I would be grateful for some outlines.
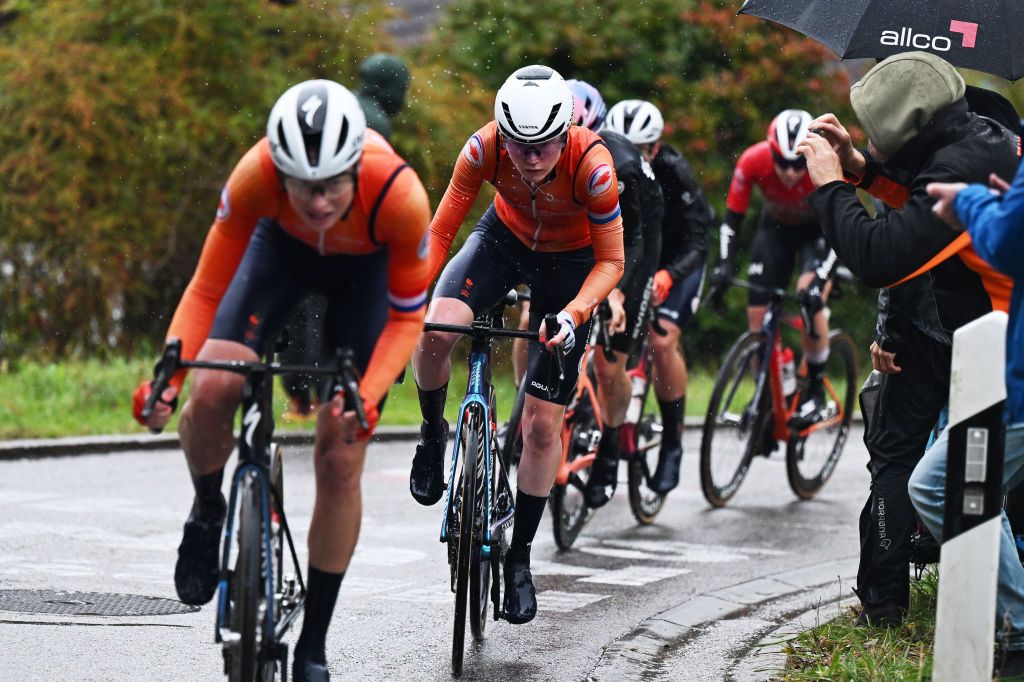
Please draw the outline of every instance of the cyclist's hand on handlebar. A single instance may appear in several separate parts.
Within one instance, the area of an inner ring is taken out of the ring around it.
[[[167,388],[156,403],[152,412],[147,420],[142,417],[142,411],[152,392],[152,381],[144,380],[139,385],[133,394],[132,403],[133,416],[139,424],[156,431],[162,430],[169,421],[177,404],[178,389],[173,386]]]
[[[673,280],[671,275],[666,269],[661,269],[655,273],[653,278],[652,297],[652,302],[656,305],[660,305],[668,296],[673,284]]]
[[[610,312],[611,313],[608,322],[608,329],[613,334],[626,332],[626,326],[627,318],[624,306],[624,295],[622,291],[616,288],[611,291],[607,299]]]
[[[368,439],[372,434],[379,420],[380,414],[376,403],[371,403],[363,397],[363,404],[369,429],[363,429],[359,422],[356,410],[345,410],[345,397],[343,391],[339,391],[326,407],[330,418],[339,420],[340,438],[345,444],[352,444],[358,441]]]
[[[797,300],[802,309],[806,312],[807,316],[813,321],[813,317],[825,307],[823,295],[823,284],[819,279],[815,279],[808,288],[802,289],[797,292]]]
[[[560,345],[563,354],[567,354],[571,352],[575,344],[575,323],[570,313],[563,310],[556,315],[556,319],[559,325],[559,331],[555,336],[549,339],[547,337],[547,331],[544,324],[542,324],[539,331],[540,339],[551,352],[555,352]]]
[[[733,268],[731,264],[727,261],[719,261],[713,271],[709,281],[709,289],[707,299],[708,305],[719,316],[723,315],[724,311],[724,298],[725,294],[731,285],[733,278],[732,274]]]

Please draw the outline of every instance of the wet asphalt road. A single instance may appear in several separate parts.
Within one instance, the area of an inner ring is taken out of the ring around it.
[[[703,500],[697,479],[698,432],[688,432],[683,484],[670,497],[655,526],[638,527],[629,511],[624,482],[612,503],[594,516],[571,552],[556,551],[547,514],[534,546],[534,568],[541,612],[533,623],[521,626],[490,622],[488,640],[467,644],[465,680],[584,680],[594,671],[604,648],[648,618],[700,594],[783,571],[857,555],[856,519],[867,491],[866,455],[859,430],[854,430],[834,478],[816,500],[798,503],[786,484],[783,458],[755,461],[750,475],[729,508],[711,511]],[[182,522],[192,494],[180,452],[161,451],[4,462],[0,479],[0,589],[52,589],[120,593],[173,598],[172,570]],[[359,547],[345,580],[328,643],[329,664],[335,680],[451,680],[449,659],[452,604],[444,548],[437,540],[442,506],[420,508],[406,492],[411,443],[372,445],[363,484],[365,514]],[[222,657],[213,640],[213,610],[206,606],[199,612],[168,616],[106,617],[62,616],[0,611],[0,680],[221,680]],[[290,520],[303,552],[312,496],[311,452],[292,447],[286,463],[286,497]],[[693,668],[672,672],[672,679],[703,679]]]

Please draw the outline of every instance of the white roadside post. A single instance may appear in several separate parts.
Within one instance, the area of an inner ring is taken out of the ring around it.
[[[992,673],[999,546],[1001,529],[1003,442],[1003,406],[1006,396],[1004,371],[1007,314],[994,311],[958,329],[954,334],[949,409],[949,441],[944,528],[939,567],[939,584],[933,668],[933,679],[937,682],[959,682],[991,680]]]

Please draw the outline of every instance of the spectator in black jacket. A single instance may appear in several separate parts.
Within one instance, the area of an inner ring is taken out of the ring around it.
[[[870,456],[871,493],[860,518],[861,553],[857,592],[864,606],[861,624],[892,624],[901,621],[909,602],[909,535],[915,522],[906,484],[948,399],[951,335],[956,328],[994,309],[1006,309],[1011,283],[982,262],[961,235],[931,212],[935,202],[924,189],[929,182],[986,182],[991,172],[1010,178],[1017,167],[1018,137],[999,124],[969,111],[962,78],[950,64],[930,53],[913,52],[892,56],[874,67],[851,90],[851,104],[869,138],[869,150],[855,150],[846,129],[831,113],[817,118],[813,125],[819,134],[811,134],[801,147],[816,187],[809,200],[839,258],[869,286],[891,287],[917,277],[928,278],[928,299],[901,311],[906,319],[891,348],[872,347],[873,366],[885,374],[866,439]],[[855,194],[855,184],[885,201],[892,209],[872,219]]]

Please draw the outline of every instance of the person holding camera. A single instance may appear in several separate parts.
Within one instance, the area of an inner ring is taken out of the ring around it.
[[[870,454],[871,492],[860,518],[861,556],[856,590],[864,606],[860,619],[861,624],[895,624],[901,622],[909,603],[909,539],[915,519],[907,488],[911,472],[923,454],[931,431],[948,399],[952,331],[994,309],[1006,309],[1011,282],[982,261],[959,237],[959,232],[932,213],[935,200],[925,191],[929,182],[986,181],[991,171],[1007,177],[1017,168],[1018,137],[996,122],[969,112],[963,79],[949,63],[927,52],[897,54],[879,63],[851,88],[851,104],[870,141],[867,151],[854,148],[848,131],[832,113],[817,117],[799,148],[816,189],[808,199],[838,257],[868,286],[895,287],[920,276],[931,282],[919,304],[903,311],[907,319],[899,345],[890,349],[872,348],[873,366],[884,374],[865,440]],[[857,186],[884,200],[892,209],[872,218],[856,194]]]

